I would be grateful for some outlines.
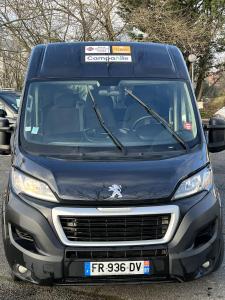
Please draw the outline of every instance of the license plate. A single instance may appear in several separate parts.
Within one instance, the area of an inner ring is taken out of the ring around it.
[[[85,276],[100,276],[121,275],[150,275],[152,272],[152,266],[150,261],[146,260],[144,261],[114,261],[108,262],[110,261],[104,262],[85,262],[84,264],[84,268]]]

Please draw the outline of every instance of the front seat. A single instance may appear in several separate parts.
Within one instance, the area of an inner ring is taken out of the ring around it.
[[[80,104],[80,98],[78,94],[75,95],[71,93],[67,92],[57,96],[54,100],[53,106],[48,110],[46,118],[45,130],[45,134],[50,135],[56,135],[60,134],[62,135],[66,134],[80,131],[80,117],[83,112],[80,112],[82,106]]]
[[[111,98],[107,96],[99,95],[96,90],[96,92],[92,92],[94,99],[99,110],[104,121],[106,126],[109,128],[115,128],[116,124],[115,118],[114,117],[114,113],[112,100]],[[102,127],[101,126],[95,112],[93,108],[93,103],[89,95],[87,98],[84,111],[84,125],[86,129],[96,129],[100,127]]]

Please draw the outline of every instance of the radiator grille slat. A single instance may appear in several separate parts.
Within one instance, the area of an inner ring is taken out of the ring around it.
[[[165,236],[170,222],[171,214],[161,214],[159,215],[152,215],[118,216],[119,217],[111,216],[86,217],[78,216],[59,216],[61,225],[68,240],[73,241],[91,241],[95,242],[120,241],[154,240],[161,239]]]
[[[168,250],[166,249],[153,249],[151,250],[117,250],[112,251],[108,250],[91,250],[93,251],[85,250],[67,250],[66,253],[66,259],[101,259],[130,258],[141,258],[145,257],[147,258],[159,256],[164,256],[164,257],[168,255]]]

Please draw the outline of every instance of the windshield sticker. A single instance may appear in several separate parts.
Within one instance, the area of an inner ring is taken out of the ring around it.
[[[33,127],[31,133],[33,134],[37,134],[39,129],[39,127]]]
[[[107,54],[110,53],[110,46],[85,46],[85,53],[100,53],[105,54],[103,53]]]
[[[183,124],[183,128],[187,130],[190,130],[191,132],[192,128],[192,124],[188,122],[184,122]]]
[[[112,46],[112,53],[116,53],[119,54],[117,53],[130,54],[131,52],[131,47],[129,46]]]
[[[31,126],[26,126],[25,128],[25,132],[30,132],[31,130]]]
[[[85,55],[85,62],[89,62],[93,63],[94,62],[99,63],[104,62],[102,63],[109,62],[132,62],[132,58],[131,55]]]

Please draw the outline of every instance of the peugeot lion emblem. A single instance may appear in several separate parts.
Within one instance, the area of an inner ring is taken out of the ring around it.
[[[122,198],[122,192],[121,194],[122,188],[122,186],[120,185],[114,184],[110,186],[109,185],[108,191],[111,191],[112,192],[112,196],[111,194],[110,198]]]

